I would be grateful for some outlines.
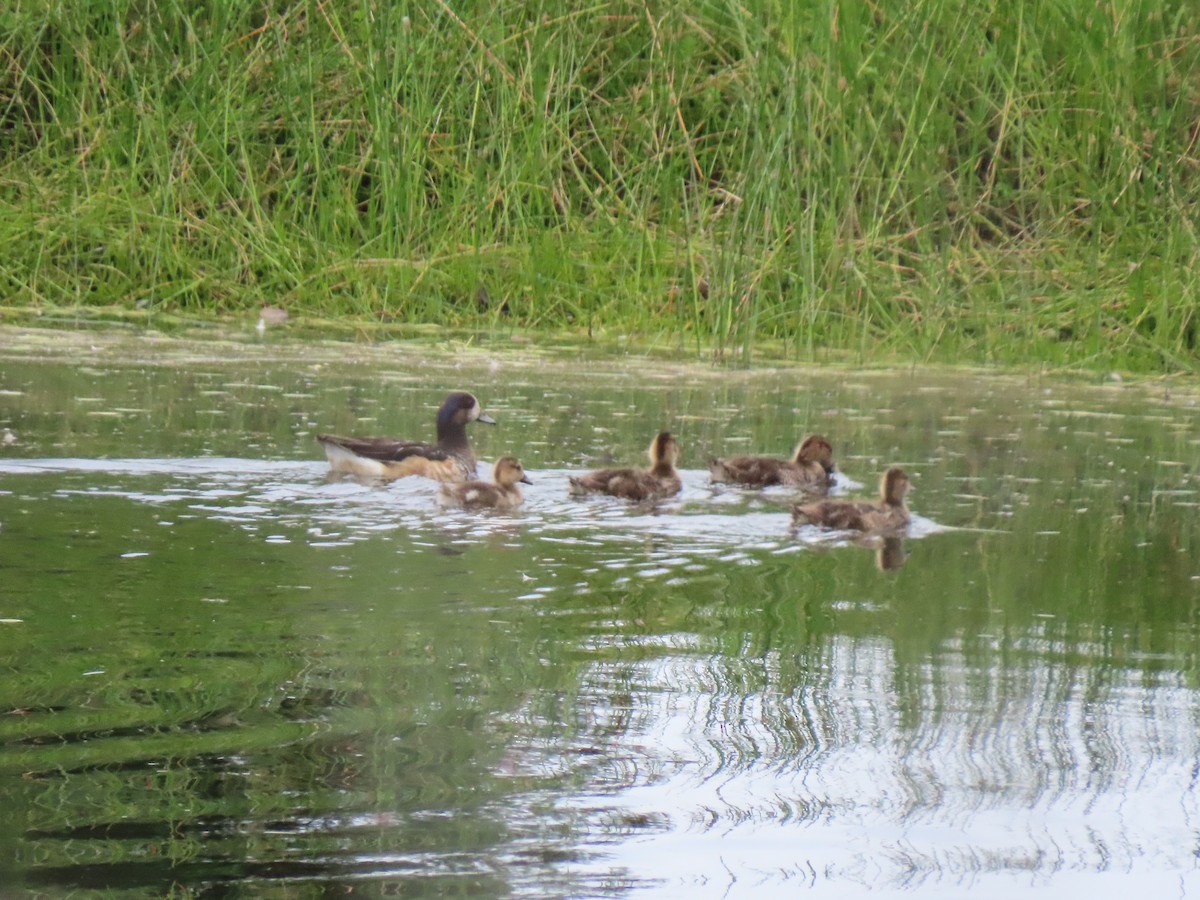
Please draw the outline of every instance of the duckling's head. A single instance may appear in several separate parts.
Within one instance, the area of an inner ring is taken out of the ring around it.
[[[827,439],[820,435],[809,435],[798,447],[795,454],[795,461],[800,462],[814,462],[820,464],[827,474],[834,470],[831,445]]]
[[[494,419],[484,413],[477,399],[473,394],[466,392],[455,392],[448,395],[441,406],[438,413],[437,422],[439,429],[451,425],[464,425],[474,420],[486,424],[496,424]]]
[[[508,456],[498,459],[494,466],[493,473],[493,480],[502,487],[510,487],[519,482],[526,484],[533,484],[525,473],[522,465],[515,457]]]
[[[666,430],[657,434],[649,446],[648,453],[652,467],[657,467],[661,465],[673,466],[677,463],[680,451],[678,443],[673,434]]]
[[[903,506],[907,495],[911,488],[911,483],[906,473],[900,467],[891,467],[882,476],[880,486],[880,496],[888,505]]]

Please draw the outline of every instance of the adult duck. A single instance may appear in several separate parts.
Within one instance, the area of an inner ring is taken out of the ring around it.
[[[822,435],[810,435],[797,446],[791,459],[748,455],[709,459],[711,481],[757,487],[779,485],[794,485],[815,488],[827,488],[831,482],[834,469],[831,444]]]
[[[324,449],[334,472],[370,478],[393,479],[416,475],[444,482],[459,482],[468,480],[476,476],[476,459],[467,439],[466,424],[476,421],[494,425],[495,421],[483,411],[475,395],[465,392],[455,392],[448,395],[438,411],[436,421],[437,442],[433,444],[416,441],[383,437],[346,437],[330,434],[319,434],[317,439]]]
[[[883,474],[880,484],[880,500],[827,499],[794,507],[793,520],[796,525],[809,524],[836,530],[854,530],[866,532],[897,531],[904,529],[910,521],[910,515],[906,505],[906,498],[911,486],[908,475],[899,467],[891,467]]]
[[[570,478],[570,493],[577,495],[599,493],[630,500],[639,501],[662,498],[678,493],[682,487],[681,479],[675,467],[679,457],[679,444],[671,432],[663,431],[656,435],[648,450],[650,469],[620,468],[603,469]]]

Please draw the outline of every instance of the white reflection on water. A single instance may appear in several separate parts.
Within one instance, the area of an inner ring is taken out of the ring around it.
[[[624,733],[606,733],[606,754],[625,763],[598,773],[559,809],[588,823],[605,868],[581,866],[581,875],[627,870],[658,884],[659,896],[792,896],[800,888],[805,896],[1066,897],[1086,889],[1091,896],[1117,897],[1134,888],[1152,897],[1189,896],[1200,887],[1195,838],[1200,821],[1196,760],[1200,757],[1195,694],[1176,674],[1150,685],[1139,670],[1084,669],[1064,665],[998,666],[981,674],[955,651],[939,658],[922,672],[924,722],[904,722],[892,649],[884,640],[835,637],[826,661],[827,682],[784,690],[780,656],[750,662],[678,654],[622,666],[617,681],[632,680],[637,709]],[[605,839],[603,822],[666,820],[622,842]],[[768,689],[747,692],[736,667],[762,664]],[[603,704],[613,680],[602,663],[588,677],[597,702]]]
[[[791,529],[790,507],[801,495],[790,489],[744,491],[710,484],[707,470],[681,470],[684,488],[680,494],[656,504],[635,504],[604,497],[578,499],[568,495],[568,478],[575,470],[529,470],[534,485],[524,488],[525,504],[512,514],[483,514],[439,507],[436,503],[437,485],[427,479],[407,478],[384,484],[328,479],[325,462],[270,461],[230,458],[192,458],[184,459],[50,459],[0,460],[0,474],[21,475],[74,473],[121,476],[169,476],[174,483],[156,493],[137,488],[136,482],[61,489],[57,493],[120,496],[148,504],[180,504],[218,519],[255,529],[279,523],[309,527],[313,545],[337,546],[328,536],[334,528],[347,543],[387,529],[435,524],[467,534],[486,535],[514,523],[540,537],[576,532],[584,539],[638,541],[649,534],[671,538],[674,548],[700,554],[718,551],[732,543],[744,549],[785,550],[800,544],[826,545],[846,539],[814,528]],[[915,514],[907,535],[917,539],[944,529],[937,523]],[[860,488],[860,483],[841,474],[834,495]],[[687,564],[688,558],[671,559],[671,565]],[[481,461],[480,471],[491,468]]]

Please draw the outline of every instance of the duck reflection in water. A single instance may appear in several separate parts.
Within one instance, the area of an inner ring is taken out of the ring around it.
[[[803,545],[812,552],[825,553],[844,550],[849,547],[860,548],[873,552],[875,567],[881,572],[894,572],[906,566],[908,554],[905,548],[903,538],[895,534],[886,535],[878,534],[860,534],[856,536],[830,534],[822,537],[809,537],[803,541]]]
[[[902,538],[896,535],[869,538],[861,542],[863,546],[874,547],[876,567],[882,572],[895,571],[901,568],[905,565],[908,555],[904,548]]]

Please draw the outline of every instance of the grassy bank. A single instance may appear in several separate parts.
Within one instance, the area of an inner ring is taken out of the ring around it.
[[[629,333],[739,354],[766,343],[817,358],[825,347],[898,358],[1196,369],[1200,297],[1196,226],[1200,184],[1200,7],[1191,0],[990,0],[978,4],[935,0],[679,2],[384,2],[108,0],[13,2],[0,15],[0,305],[125,307],[212,315],[277,304],[299,314],[478,327]]]

